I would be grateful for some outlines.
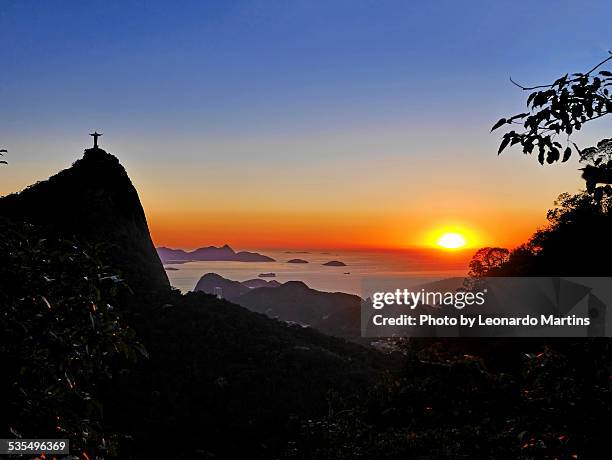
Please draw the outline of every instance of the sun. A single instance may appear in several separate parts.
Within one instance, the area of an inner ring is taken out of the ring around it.
[[[451,224],[434,225],[428,232],[423,235],[423,246],[440,250],[447,251],[449,254],[456,251],[459,252],[464,249],[482,246],[482,240],[481,236],[473,227],[468,224],[462,223],[449,223]]]
[[[458,233],[452,232],[448,232],[441,235],[437,241],[437,245],[443,248],[448,249],[458,249],[464,247],[466,244],[466,238],[462,235]]]

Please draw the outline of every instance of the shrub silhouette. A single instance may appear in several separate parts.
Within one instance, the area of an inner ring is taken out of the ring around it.
[[[612,196],[605,194],[583,192],[576,194],[562,193],[555,203],[555,207],[547,212],[548,225],[544,228],[537,230],[527,242],[508,253],[501,264],[482,264],[482,251],[487,252],[488,248],[479,250],[470,264],[471,276],[609,276],[612,271],[609,262],[612,257],[612,250],[607,242],[612,230],[612,217],[610,213],[612,202]]]
[[[469,268],[468,277],[480,277],[484,276],[492,270],[501,266],[509,259],[509,250],[504,248],[494,247],[486,247],[478,250],[473,257],[469,264]]]

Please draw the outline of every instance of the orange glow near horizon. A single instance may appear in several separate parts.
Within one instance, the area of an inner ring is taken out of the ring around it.
[[[459,234],[465,243],[456,249],[470,250],[485,246],[494,245],[512,248],[526,240],[537,227],[538,221],[525,222],[517,218],[510,219],[502,234],[495,218],[473,219],[473,223],[444,224],[434,219],[422,222],[410,215],[399,217],[353,213],[307,213],[247,211],[233,213],[214,211],[197,213],[181,212],[161,212],[153,210],[147,216],[154,244],[173,248],[192,249],[204,246],[228,244],[237,250],[276,249],[378,249],[400,250],[412,248],[435,249],[452,253],[438,243],[444,234]]]
[[[453,159],[441,161],[436,149],[389,133],[366,130],[322,136],[293,136],[270,139],[266,137],[250,139],[155,139],[146,143],[120,139],[108,148],[118,156],[139,194],[155,245],[186,249],[227,244],[237,250],[292,249],[398,249],[419,248],[434,249],[447,256],[454,255],[437,244],[443,233],[458,233],[464,237],[466,251],[485,246],[513,248],[525,242],[538,228],[546,224],[546,213],[560,192],[577,190],[582,184],[575,168],[533,168],[531,160],[520,155],[504,157],[503,163],[484,149],[466,151],[456,148]],[[53,161],[37,162],[37,152],[45,151],[42,143],[20,145],[24,153],[12,158],[10,168],[3,168],[0,194],[12,193],[69,166],[75,158],[71,145],[55,147]],[[148,160],[153,151],[161,159],[156,164]],[[168,151],[178,151],[181,156],[166,159]],[[436,139],[436,131],[424,131],[428,138]],[[521,187],[516,187],[516,177],[521,178]]]

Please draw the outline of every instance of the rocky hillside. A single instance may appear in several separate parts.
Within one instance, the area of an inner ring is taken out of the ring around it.
[[[143,295],[156,290],[169,288],[168,279],[155,250],[150,236],[144,211],[137,193],[124,168],[114,156],[99,148],[86,150],[82,159],[76,161],[72,166],[45,180],[30,186],[23,191],[0,198],[0,216],[16,220],[21,220],[47,227],[65,237],[100,244],[105,255],[105,262],[117,269],[136,293]]]

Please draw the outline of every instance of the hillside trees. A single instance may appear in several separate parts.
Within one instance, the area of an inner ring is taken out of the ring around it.
[[[91,459],[94,453],[113,452],[113,435],[104,431],[102,423],[104,408],[99,396],[102,384],[140,355],[147,353],[135,339],[133,331],[124,325],[115,310],[115,297],[124,287],[122,280],[95,258],[96,249],[42,232],[35,226],[1,219],[0,263],[0,360],[4,374],[0,384],[0,424],[4,438],[70,438],[71,448],[89,452]]]

